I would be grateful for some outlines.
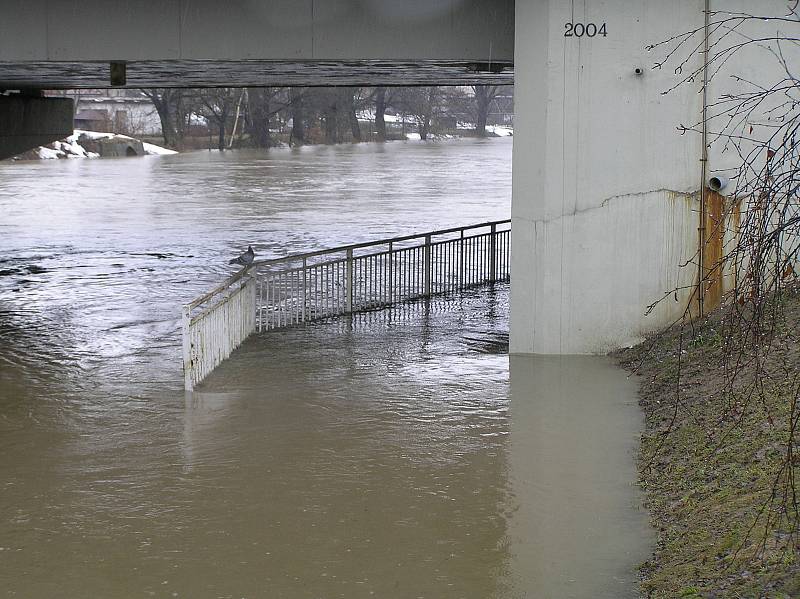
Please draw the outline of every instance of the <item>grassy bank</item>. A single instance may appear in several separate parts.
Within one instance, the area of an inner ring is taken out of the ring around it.
[[[647,420],[640,453],[640,474],[654,525],[660,536],[653,558],[642,566],[644,596],[650,597],[800,597],[800,555],[797,538],[791,534],[798,517],[790,483],[792,475],[800,488],[800,449],[789,442],[792,420],[797,427],[797,397],[800,368],[800,294],[796,290],[781,299],[781,316],[770,342],[747,348],[741,356],[740,376],[732,386],[724,357],[731,347],[725,340],[732,321],[730,308],[720,310],[693,326],[676,327],[638,346],[617,354],[624,366],[643,375],[639,398]],[[757,354],[764,367],[763,385],[755,394],[751,385]]]

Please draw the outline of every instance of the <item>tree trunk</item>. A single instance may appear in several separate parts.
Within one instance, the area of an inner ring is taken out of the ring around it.
[[[160,119],[162,130],[162,134],[166,146],[171,148],[176,147],[177,133],[173,124],[174,119],[169,106],[168,103],[160,102],[156,107]]]
[[[386,97],[386,87],[380,87],[376,89],[375,102],[375,123],[377,142],[386,142],[386,126],[385,121]]]
[[[248,88],[248,117],[247,121],[248,129],[253,145],[260,148],[267,148],[272,147],[273,143],[269,129],[270,121],[270,104],[271,90],[268,88]]]
[[[337,94],[331,93],[326,97],[322,115],[326,144],[335,144],[339,142],[338,104],[339,104]]]
[[[421,120],[420,118],[419,131],[421,140],[426,141],[429,133],[430,133],[432,121],[437,88],[433,87],[430,87],[424,104],[424,108]]]
[[[217,124],[219,125],[218,132],[218,148],[221,152],[225,151],[225,124],[223,119]]]
[[[350,124],[352,139],[354,143],[362,142],[362,136],[358,119],[354,108],[350,110],[349,109],[348,113]]]
[[[176,134],[175,149],[183,149],[184,141],[189,123],[187,123],[187,117],[190,117],[190,113],[187,113],[184,104],[184,98],[182,93],[179,93],[176,99],[175,106],[175,132]]]
[[[218,125],[218,149],[222,152],[224,152],[226,148],[225,145],[226,123],[227,119],[227,109],[223,109],[220,114],[215,114],[215,119]]]
[[[474,86],[475,99],[476,105],[476,115],[475,132],[478,137],[486,137],[486,126],[491,103],[497,93],[497,86],[491,86],[481,85],[479,86]]]
[[[356,108],[355,95],[358,88],[343,88],[339,101],[341,105],[342,111],[346,111],[346,115],[350,130],[352,142],[357,143],[362,141],[362,136],[356,112]]]
[[[159,116],[165,145],[169,147],[177,147],[178,135],[176,128],[176,121],[172,103],[172,90],[148,89],[143,91],[153,104]]]
[[[306,143],[304,117],[304,105],[302,92],[298,92],[295,88],[290,88],[290,98],[292,121],[292,130],[290,136],[296,145],[302,145]]]
[[[337,136],[338,126],[336,119],[335,109],[326,109],[322,117],[325,136],[325,144],[333,144],[337,143]]]

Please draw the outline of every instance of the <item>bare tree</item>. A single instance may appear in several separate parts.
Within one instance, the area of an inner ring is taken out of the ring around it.
[[[235,107],[241,96],[243,90],[239,88],[211,88],[200,90],[197,96],[201,110],[202,115],[216,125],[218,133],[218,148],[221,152],[225,150],[225,140],[227,124],[230,117]]]
[[[399,94],[398,102],[402,105],[403,111],[414,118],[418,128],[420,139],[426,140],[432,129],[435,116],[439,114],[441,107],[439,103],[441,92],[438,87],[433,86],[429,87],[412,87],[403,89]]]
[[[247,112],[246,123],[251,142],[255,147],[266,148],[273,147],[275,143],[270,132],[270,123],[274,117],[287,108],[289,101],[285,88],[265,87],[267,88],[247,88]]]
[[[184,90],[165,88],[145,88],[140,91],[152,102],[160,118],[162,133],[166,146],[174,148],[181,148],[183,140],[185,116],[183,109]]]

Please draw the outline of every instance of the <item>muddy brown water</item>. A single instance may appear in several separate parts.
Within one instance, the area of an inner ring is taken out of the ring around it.
[[[177,323],[179,306],[227,274],[226,259],[251,241],[263,257],[509,216],[511,140],[436,143],[398,143],[255,153],[196,153],[170,157],[0,165],[0,597],[385,597],[466,598],[635,597],[635,564],[647,557],[649,534],[635,489],[634,451],[641,423],[635,400],[635,383],[603,358],[507,357],[508,285],[254,336],[193,395],[182,393]]]

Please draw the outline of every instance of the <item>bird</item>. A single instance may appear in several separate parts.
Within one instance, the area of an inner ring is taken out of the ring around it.
[[[253,264],[255,255],[252,246],[248,246],[248,250],[237,257],[229,261],[229,264],[236,264],[241,265],[245,267],[249,267]]]

